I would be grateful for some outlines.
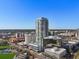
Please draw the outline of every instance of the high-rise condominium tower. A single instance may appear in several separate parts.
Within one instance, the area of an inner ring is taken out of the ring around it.
[[[43,46],[43,38],[47,36],[48,34],[48,19],[43,17],[41,17],[37,19],[36,24],[36,41],[38,45],[38,49],[39,51],[43,51],[44,47]]]

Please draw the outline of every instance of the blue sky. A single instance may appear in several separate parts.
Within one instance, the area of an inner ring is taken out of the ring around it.
[[[49,28],[55,29],[56,28],[66,28],[64,29],[69,28],[79,28],[79,0],[0,0],[0,29],[8,29],[6,28],[11,29],[30,29],[35,28],[35,23],[36,19],[42,16],[48,18],[49,22]]]

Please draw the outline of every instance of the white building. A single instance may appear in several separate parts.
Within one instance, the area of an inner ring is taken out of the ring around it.
[[[63,56],[66,55],[66,49],[62,48],[52,47],[54,48],[49,48],[45,49],[45,52],[49,55],[56,58],[57,59],[62,59]]]
[[[36,33],[35,32],[31,32],[31,43],[33,43],[33,45],[36,41]]]
[[[24,44],[29,44],[31,40],[31,34],[27,33],[25,33],[25,40]]]

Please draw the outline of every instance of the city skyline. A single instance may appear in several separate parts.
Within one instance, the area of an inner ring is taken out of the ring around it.
[[[35,0],[0,0],[0,29],[35,29],[35,22],[37,18],[42,17],[42,16],[47,18],[49,22],[49,27],[50,29],[61,28],[59,29],[66,28],[64,29],[69,28],[67,29],[72,28],[72,29],[75,28],[79,28],[79,22],[78,24],[79,20],[79,15],[78,17],[79,13],[79,1],[77,0],[44,0],[46,1],[38,0],[39,1]]]

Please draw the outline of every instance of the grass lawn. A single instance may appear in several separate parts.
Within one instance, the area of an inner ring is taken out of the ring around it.
[[[0,54],[0,59],[14,59],[12,58],[16,55],[14,53],[10,53],[8,54]]]
[[[14,53],[2,54],[1,52],[0,57],[0,59],[14,59],[12,58],[16,55]],[[12,47],[8,45],[6,46],[0,46],[0,50],[7,49],[7,48],[11,48]]]
[[[0,46],[0,50],[4,49],[11,48],[11,46]]]

